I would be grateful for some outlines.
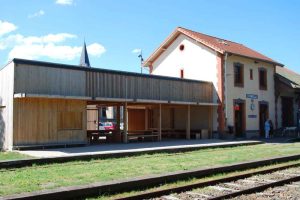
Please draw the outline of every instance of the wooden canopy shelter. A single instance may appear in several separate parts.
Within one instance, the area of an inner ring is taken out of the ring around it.
[[[103,104],[121,106],[124,108],[124,132],[123,141],[127,143],[128,119],[128,110],[134,107],[141,107],[154,109],[158,113],[155,118],[158,125],[159,140],[161,136],[163,120],[162,116],[163,110],[169,107],[185,109],[186,113],[184,120],[186,122],[187,138],[189,138],[191,115],[195,107],[199,107],[206,108],[205,113],[202,113],[205,119],[209,116],[211,124],[212,114],[208,115],[212,110],[213,106],[218,105],[213,100],[212,96],[214,87],[211,82],[207,82],[159,76],[141,74],[117,71],[60,64],[20,59],[14,59],[0,70],[0,120],[1,124],[0,135],[0,146],[4,149],[10,149],[24,146],[70,144],[87,144],[87,106],[92,105]],[[179,116],[183,115],[179,112]]]

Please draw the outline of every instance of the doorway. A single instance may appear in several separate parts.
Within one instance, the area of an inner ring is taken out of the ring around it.
[[[234,125],[235,137],[243,137],[245,130],[245,101],[243,100],[234,100]]]
[[[260,135],[262,137],[264,137],[265,133],[264,132],[264,125],[266,121],[269,117],[269,112],[268,103],[266,102],[260,102],[259,105],[259,119]]]
[[[294,126],[294,116],[293,101],[293,97],[283,97],[281,98],[282,106],[282,127],[289,127]]]
[[[95,107],[97,106],[92,107],[90,105],[87,109],[87,130],[99,130],[99,124],[98,126],[99,120],[99,110]]]

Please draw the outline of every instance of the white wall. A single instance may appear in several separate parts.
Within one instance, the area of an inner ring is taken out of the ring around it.
[[[254,60],[232,55],[233,56],[228,57],[226,64],[227,68],[227,102],[226,100],[227,108],[227,125],[234,125],[233,99],[241,99],[245,100],[246,105],[246,130],[259,130],[259,101],[267,101],[269,104],[269,117],[275,124],[275,103],[274,72],[274,68],[272,64],[262,62],[254,63]],[[238,62],[244,64],[244,87],[240,88],[234,86],[234,70],[233,63]],[[259,69],[261,66],[267,70],[267,90],[259,90]],[[254,100],[255,109],[252,111],[250,108],[251,103],[251,99],[246,98],[246,94],[254,94],[258,95],[258,99]],[[250,69],[254,70],[253,71],[253,80],[250,80]],[[248,118],[248,115],[256,115],[256,118]]]
[[[14,63],[12,62],[0,70],[0,105],[6,107],[0,109],[0,150],[2,149],[6,150],[10,150],[12,149],[13,137],[13,104],[14,82]]]
[[[217,53],[201,44],[200,44],[186,36],[180,35],[158,58],[158,59],[154,61],[152,74],[158,75],[162,75],[174,77],[180,77],[180,70],[183,69],[184,71],[184,78],[197,80],[201,80],[213,82],[214,88],[214,92],[213,99],[216,103],[218,98],[217,95]],[[214,120],[213,125],[213,131],[217,130],[217,113],[215,108],[212,115]],[[180,51],[179,47],[182,43],[185,47],[183,51]]]

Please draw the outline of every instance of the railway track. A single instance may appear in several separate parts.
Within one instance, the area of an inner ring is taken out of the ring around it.
[[[297,168],[292,168],[279,171],[268,174],[262,175],[256,175],[245,179],[241,179],[234,181],[222,183],[190,191],[177,194],[173,194],[168,196],[164,196],[157,198],[153,198],[156,200],[169,200],[189,199],[210,200],[214,200],[229,199],[243,195],[255,193],[260,192],[260,196],[271,196],[267,193],[261,192],[269,188],[276,187],[300,181],[300,167],[295,167]],[[300,185],[292,184],[295,188],[297,185],[300,190]]]
[[[292,165],[270,170],[264,170],[253,173],[249,173],[225,178],[217,180],[199,183],[158,191],[139,194],[124,198],[119,198],[118,200],[140,199],[163,200],[186,200],[190,199],[205,200],[238,199],[250,200],[255,199],[273,199],[275,195],[280,196],[276,199],[297,199],[300,192],[300,164],[296,165]],[[290,193],[286,192],[290,190]]]

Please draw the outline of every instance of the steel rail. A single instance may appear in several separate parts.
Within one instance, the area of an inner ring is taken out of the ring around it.
[[[198,188],[205,187],[238,180],[248,178],[252,176],[262,174],[266,174],[286,169],[294,167],[299,167],[300,163],[295,163],[297,164],[292,164],[273,168],[269,169],[265,169],[253,172],[249,172],[237,175],[225,177],[226,178],[221,178],[190,184],[185,185],[171,188],[148,192],[143,193],[125,197],[117,198],[114,200],[135,200],[155,198],[161,196],[168,195],[172,193],[178,193],[187,191]],[[243,194],[249,194],[254,192],[261,191],[270,187],[283,185],[284,184],[300,180],[300,176],[297,176],[283,180],[251,188],[249,188],[228,194],[220,196],[208,198],[210,200],[218,200],[230,198],[242,195]]]
[[[248,194],[250,194],[263,191],[264,190],[272,187],[276,187],[291,183],[292,182],[300,181],[300,176],[294,176],[296,177],[292,177],[274,182],[270,183],[268,183],[258,186],[253,187],[238,191],[223,195],[222,195],[215,197],[208,198],[208,200],[221,200],[225,199],[232,198],[243,195]]]

